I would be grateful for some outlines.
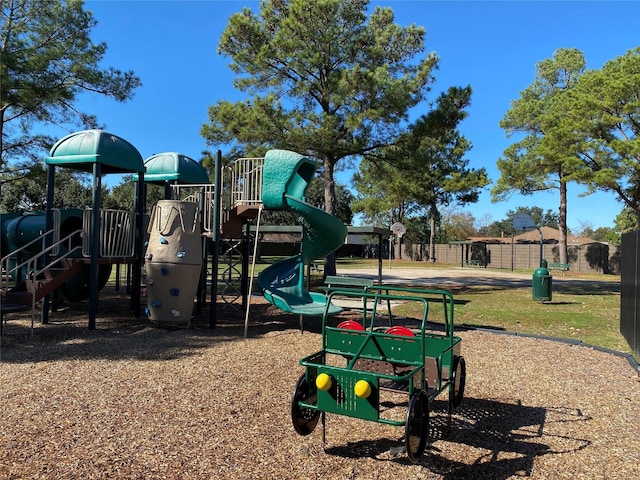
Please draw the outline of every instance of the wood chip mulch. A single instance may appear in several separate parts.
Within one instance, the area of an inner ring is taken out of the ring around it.
[[[450,433],[446,428],[446,404],[444,396],[431,404],[431,442],[420,463],[412,464],[403,451],[403,428],[327,414],[325,445],[320,424],[310,436],[297,436],[291,424],[290,405],[293,388],[302,371],[299,359],[321,348],[319,320],[306,319],[304,334],[299,331],[298,317],[282,313],[258,300],[252,306],[248,339],[243,338],[243,317],[239,312],[219,308],[217,329],[209,329],[207,311],[189,328],[159,328],[142,319],[134,319],[127,310],[127,298],[101,298],[97,330],[87,330],[87,305],[79,304],[52,315],[49,325],[36,324],[34,335],[30,337],[30,314],[13,314],[7,321],[0,351],[0,479],[463,479],[623,479],[640,478],[640,384],[637,372],[621,356],[560,342],[471,331],[460,332],[467,369],[467,383],[464,402],[455,412]]]

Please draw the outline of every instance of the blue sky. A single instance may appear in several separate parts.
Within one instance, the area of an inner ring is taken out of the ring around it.
[[[426,50],[436,52],[441,58],[431,99],[452,85],[472,85],[473,93],[469,116],[461,126],[461,131],[474,145],[468,156],[472,168],[485,167],[494,182],[500,176],[495,163],[510,142],[498,124],[513,101],[534,79],[536,62],[550,58],[558,48],[577,48],[584,52],[588,68],[599,69],[607,61],[640,44],[640,1],[475,1],[381,0],[370,4],[392,7],[399,25],[417,24],[426,28]],[[96,114],[107,130],[128,140],[136,146],[144,158],[163,151],[178,151],[198,160],[204,149],[215,151],[217,147],[207,146],[199,131],[207,116],[207,108],[221,99],[236,101],[245,98],[232,87],[233,75],[227,65],[229,60],[216,54],[218,42],[230,15],[246,6],[257,12],[259,2],[227,0],[178,1],[87,0],[86,7],[99,23],[92,35],[95,41],[104,41],[109,45],[104,64],[124,70],[134,70],[143,83],[131,101],[123,104],[91,95],[83,96],[80,109]],[[595,227],[610,227],[622,207],[611,194],[597,194],[581,198],[582,188],[571,183],[568,202],[568,227],[576,233],[585,221]],[[505,202],[491,203],[488,191],[482,194],[480,202],[460,209],[479,219],[503,220],[507,211],[526,205],[557,211],[558,193],[541,193],[525,197],[515,195]],[[427,105],[412,110],[411,121],[427,111]],[[350,172],[340,172],[337,177],[342,183],[349,184]],[[106,184],[116,184],[121,179],[106,177]]]

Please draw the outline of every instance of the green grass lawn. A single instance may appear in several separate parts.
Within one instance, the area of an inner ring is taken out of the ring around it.
[[[629,353],[633,353],[628,344],[620,333],[620,300],[619,287],[620,277],[613,275],[568,273],[567,276],[594,280],[601,283],[577,283],[566,284],[558,281],[553,283],[551,301],[542,303],[532,299],[532,287],[519,288],[507,287],[481,286],[465,287],[452,291],[455,299],[455,324],[459,326],[481,327],[498,330],[579,340],[585,343]],[[339,259],[338,265],[364,268],[376,268],[376,261],[357,259]],[[398,262],[394,260],[393,266],[405,268],[419,267],[425,269],[450,268],[454,266],[433,265],[428,263],[403,261]],[[523,270],[518,273],[532,274],[533,270]],[[406,312],[414,317],[418,312]]]
[[[555,337],[575,339],[586,343],[631,353],[630,348],[619,331],[620,299],[619,293],[605,289],[597,291],[575,287],[567,288],[555,284],[551,302],[542,303],[532,300],[532,288],[477,289],[471,288],[455,292],[455,298],[458,303],[455,308],[456,324]]]
[[[532,288],[466,287],[452,291],[455,303],[454,312],[454,324],[459,327],[471,327],[579,340],[585,343],[629,353],[633,353],[619,331],[620,296],[617,292],[602,290],[595,292],[585,289],[573,287],[567,290],[561,287],[554,288],[552,301],[543,303],[532,300]],[[407,306],[399,309],[398,313],[412,317],[420,317],[414,303]],[[438,319],[439,308],[432,305],[429,318]]]

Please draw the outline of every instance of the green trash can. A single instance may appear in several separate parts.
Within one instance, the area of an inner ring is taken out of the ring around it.
[[[552,276],[547,268],[547,264],[546,260],[542,260],[540,267],[533,272],[533,288],[532,295],[534,301],[551,301],[552,297]]]

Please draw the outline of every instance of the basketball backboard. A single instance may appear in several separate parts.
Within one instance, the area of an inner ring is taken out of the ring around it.
[[[530,215],[526,213],[520,213],[514,217],[513,222],[513,227],[515,231],[529,230],[537,228],[537,226]]]

